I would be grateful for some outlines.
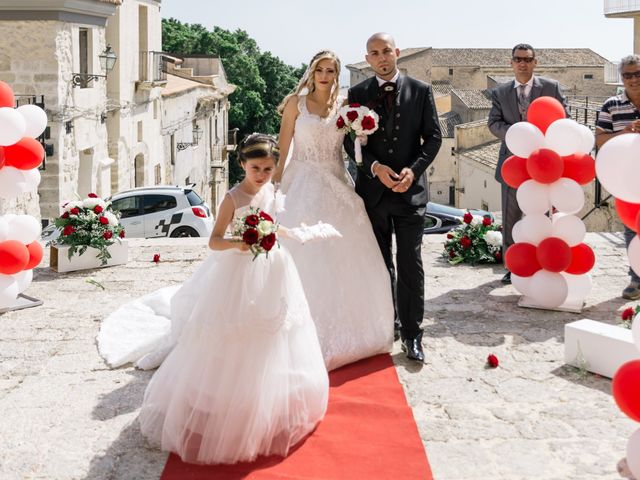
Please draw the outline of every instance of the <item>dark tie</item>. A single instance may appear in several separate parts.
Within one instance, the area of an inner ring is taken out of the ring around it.
[[[386,109],[390,111],[393,107],[393,104],[395,100],[396,94],[396,84],[393,82],[386,82],[379,86],[379,96],[380,100],[384,102]]]
[[[525,120],[530,101],[529,95],[528,97],[525,92],[526,88],[526,85],[518,85],[518,106],[521,118],[521,120]]]

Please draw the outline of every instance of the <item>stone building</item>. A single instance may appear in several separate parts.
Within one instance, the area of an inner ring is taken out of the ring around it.
[[[633,32],[633,45],[629,45],[629,54],[640,54],[640,3],[636,0],[604,0],[604,14],[607,18],[614,19],[632,19],[634,27]],[[617,58],[616,61],[607,63],[605,67],[605,81],[615,85],[623,85],[617,69],[618,65]]]

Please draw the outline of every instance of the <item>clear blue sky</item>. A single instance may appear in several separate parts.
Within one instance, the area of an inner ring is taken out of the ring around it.
[[[419,47],[452,48],[510,48],[517,43],[529,43],[538,48],[589,48],[613,62],[633,51],[633,19],[606,19],[603,14],[603,0],[535,0],[531,2],[517,2],[513,0],[327,0],[311,2],[306,0],[240,0],[232,1],[200,0],[162,0],[162,17],[173,17],[188,23],[199,23],[208,28],[219,26],[229,30],[242,29],[255,39],[262,50],[271,52],[289,64],[297,66],[308,61],[313,54],[322,49],[332,49],[339,55],[344,65],[362,61],[367,37],[376,31],[386,31],[394,35],[398,48]],[[343,70],[342,83],[348,77]]]

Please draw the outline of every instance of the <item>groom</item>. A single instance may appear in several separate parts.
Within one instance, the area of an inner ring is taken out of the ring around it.
[[[421,254],[425,207],[428,199],[425,171],[435,158],[441,144],[441,132],[430,86],[399,73],[397,62],[400,53],[391,34],[377,33],[368,38],[366,59],[376,75],[351,88],[348,97],[349,103],[359,103],[374,109],[381,116],[378,130],[369,136],[367,145],[362,149],[363,165],[356,178],[356,191],[363,199],[376,237],[390,275],[396,315],[395,325],[401,336],[403,349],[410,360],[424,361],[421,324],[424,312],[424,277]],[[354,142],[347,136],[344,145],[350,157],[354,156]],[[392,234],[396,237],[397,279],[392,254]]]

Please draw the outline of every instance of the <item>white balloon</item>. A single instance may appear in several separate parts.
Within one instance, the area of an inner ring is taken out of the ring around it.
[[[512,236],[515,242],[520,242],[529,243],[536,246],[544,239],[551,236],[552,230],[551,220],[544,214],[536,213],[538,214],[529,214],[525,216],[513,226],[512,232]]]
[[[33,269],[28,269],[30,270],[25,270],[14,275],[17,285],[18,293],[24,292],[29,286],[32,282],[33,276]]]
[[[534,180],[527,180],[518,187],[516,194],[517,201],[520,208],[526,215],[535,214],[543,214],[548,211],[550,207],[549,190],[549,186],[538,182]]]
[[[6,107],[2,107],[0,110],[0,146],[7,146],[12,145],[19,141],[24,135],[26,127],[24,119],[16,109]]]
[[[514,155],[524,158],[528,158],[531,153],[536,150],[544,147],[544,136],[538,128],[529,122],[517,122],[508,129],[505,137],[505,141],[508,148]]]
[[[0,308],[4,308],[9,306],[13,304],[17,297],[20,292],[18,290],[18,284],[13,276],[0,274]]]
[[[635,273],[640,274],[640,239],[636,234],[633,238],[629,245],[627,252],[628,254],[629,263],[631,267]]]
[[[579,212],[584,205],[584,193],[581,186],[573,179],[562,177],[555,182],[549,185],[550,200],[553,206],[560,212],[571,214]]]
[[[640,315],[636,315],[632,323],[632,329],[633,339],[636,346],[640,351]]]
[[[594,147],[595,143],[595,137],[593,133],[590,128],[582,124],[578,124],[582,132],[583,137],[579,152],[583,153],[590,154]]]
[[[578,245],[582,242],[586,234],[586,227],[583,221],[578,216],[558,212],[552,216],[552,236],[562,239],[571,247]]]
[[[32,169],[24,171],[22,172],[25,179],[26,191],[36,191],[38,186],[41,181],[41,174],[37,167]]]
[[[42,231],[41,223],[33,217],[28,215],[18,215],[7,222],[9,227],[9,239],[16,240],[25,244],[29,244],[38,239]]]
[[[9,199],[15,198],[25,192],[27,188],[25,177],[22,172],[22,171],[10,166],[5,166],[0,169],[0,198]]]
[[[539,305],[546,308],[554,308],[563,304],[567,298],[568,294],[568,287],[567,282],[563,276],[559,273],[550,272],[545,270],[540,270],[531,277],[530,290],[530,297]]]
[[[512,285],[522,294],[526,296],[531,296],[531,281],[532,277],[521,277],[516,275],[512,273],[511,278]]]
[[[584,133],[580,126],[575,120],[569,119],[559,119],[552,123],[548,128],[545,134],[545,141],[546,147],[553,150],[561,156],[566,156],[571,155],[580,151],[584,143]]]
[[[567,283],[568,289],[567,297],[565,302],[570,303],[577,303],[582,304],[591,291],[593,284],[592,279],[590,274],[576,275],[569,274],[565,272],[561,272],[562,275]]]
[[[600,148],[596,158],[596,173],[599,180],[607,191],[615,197],[627,202],[640,203],[640,190],[638,186],[640,182],[640,170],[638,166],[638,153],[640,149],[640,134],[630,134],[618,135],[607,142]]]
[[[18,107],[17,110],[25,120],[25,132],[23,136],[35,138],[41,135],[44,131],[47,125],[47,116],[44,110],[36,105],[29,104]]]
[[[640,478],[640,428],[633,433],[628,442],[627,447],[627,453],[626,457],[627,465],[629,469],[632,474],[636,479]]]
[[[4,217],[0,217],[0,242],[7,240],[9,231],[8,228],[8,224]]]

